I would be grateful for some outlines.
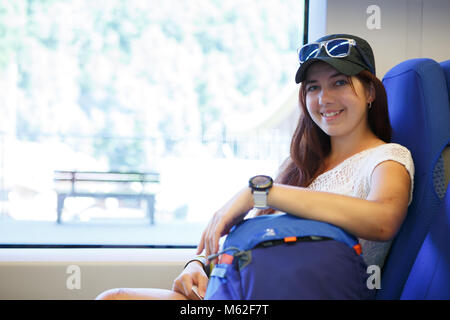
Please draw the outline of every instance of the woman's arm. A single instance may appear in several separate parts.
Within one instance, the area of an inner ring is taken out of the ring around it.
[[[219,238],[229,233],[230,228],[242,220],[245,216],[254,206],[253,196],[249,187],[246,187],[240,191],[219,210],[212,217],[202,234],[200,242],[197,248],[197,254],[199,254],[205,249],[206,256],[217,253],[219,248]]]
[[[396,233],[404,219],[407,209],[411,184],[410,176],[404,166],[394,161],[386,161],[381,163],[374,169],[371,179],[371,189],[367,200],[341,195],[319,191],[315,191],[305,188],[276,184],[270,190],[268,196],[268,205],[272,208],[304,218],[322,221],[335,225],[358,237],[370,240],[383,241],[390,240]],[[249,210],[253,209],[253,198],[249,187],[241,191],[223,207],[215,213],[202,235],[198,250],[198,254],[205,249],[207,256],[218,252],[220,237],[228,233],[231,227],[243,219]]]
[[[404,166],[394,161],[384,161],[374,169],[371,180],[371,189],[367,200],[337,194],[315,191],[308,189],[275,184],[268,194],[268,205],[279,210],[304,218],[322,221],[335,225],[358,237],[370,240],[381,241],[388,241],[395,235],[405,217],[408,205],[410,185],[410,177]]]

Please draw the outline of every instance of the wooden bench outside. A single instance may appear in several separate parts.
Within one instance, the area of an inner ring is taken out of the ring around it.
[[[125,172],[106,172],[84,171],[54,171],[54,181],[60,185],[65,184],[67,189],[62,190],[57,187],[57,223],[61,223],[61,218],[64,206],[65,199],[69,197],[80,197],[103,198],[131,199],[146,200],[146,205],[147,217],[149,218],[150,224],[154,225],[154,215],[155,193],[145,191],[145,186],[150,183],[154,184],[160,181],[159,173]],[[107,191],[96,192],[84,191],[77,191],[77,187],[81,183],[93,183],[100,184],[121,185],[122,190],[113,192]],[[141,191],[137,192],[131,189],[126,187],[136,183],[140,184]],[[69,186],[68,191],[67,186]]]

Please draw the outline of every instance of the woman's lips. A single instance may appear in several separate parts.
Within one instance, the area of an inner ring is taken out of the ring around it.
[[[320,113],[323,118],[327,120],[333,120],[339,117],[340,115],[344,110],[343,109],[341,110],[334,111],[330,111],[322,112]]]

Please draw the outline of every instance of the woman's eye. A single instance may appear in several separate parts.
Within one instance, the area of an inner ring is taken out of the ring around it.
[[[318,86],[313,85],[308,87],[307,88],[307,92],[311,92],[317,89]]]
[[[335,84],[338,86],[346,85],[348,83],[347,80],[343,80],[344,79],[340,80],[337,80]]]

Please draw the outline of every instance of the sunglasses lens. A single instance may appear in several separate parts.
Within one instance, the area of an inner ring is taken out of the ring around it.
[[[299,52],[299,59],[301,63],[302,63],[311,58],[316,57],[320,49],[320,44],[309,44],[302,47]]]
[[[344,57],[348,55],[350,51],[350,44],[348,40],[342,39],[338,39],[334,40],[331,40],[327,43],[326,48],[330,56],[335,57]]]

